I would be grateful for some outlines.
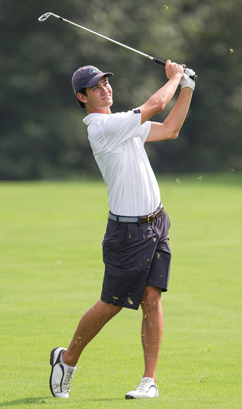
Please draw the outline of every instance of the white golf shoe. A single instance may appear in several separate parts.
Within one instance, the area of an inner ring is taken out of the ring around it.
[[[155,382],[152,378],[144,377],[141,382],[137,389],[135,391],[131,391],[126,394],[125,397],[127,399],[149,398],[152,398],[159,397],[158,390],[158,388]]]
[[[76,367],[70,367],[66,365],[63,365],[62,354],[66,349],[58,347],[52,350],[50,356],[50,364],[52,367],[52,369],[49,381],[50,388],[51,392],[54,397],[65,398],[69,398],[69,393],[72,379],[76,370]]]

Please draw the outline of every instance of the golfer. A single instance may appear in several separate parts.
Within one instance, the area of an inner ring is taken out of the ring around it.
[[[52,350],[50,361],[52,368],[50,379],[50,388],[54,397],[68,398],[72,380],[80,356],[86,346],[98,333],[108,321],[125,308],[138,310],[140,304],[143,312],[142,323],[142,341],[144,356],[144,371],[141,383],[136,390],[129,392],[125,395],[126,399],[159,397],[156,382],[156,372],[163,330],[163,317],[161,301],[161,293],[167,291],[170,271],[171,255],[168,235],[170,224],[169,218],[163,207],[158,184],[143,146],[147,142],[176,139],[188,112],[195,84],[192,78],[194,71],[167,60],[166,65],[167,82],[141,106],[127,112],[111,113],[111,107],[113,103],[113,91],[108,79],[114,75],[110,72],[103,72],[93,66],[87,66],[77,69],[72,78],[72,85],[79,104],[88,112],[83,121],[87,126],[88,136],[93,154],[107,187],[109,205],[110,209],[107,227],[103,242],[103,259],[105,266],[105,272],[100,300],[84,314],[80,321],[73,338],[68,348],[59,347]],[[176,103],[163,123],[151,122],[150,118],[164,110],[174,95],[180,83],[181,89]]]

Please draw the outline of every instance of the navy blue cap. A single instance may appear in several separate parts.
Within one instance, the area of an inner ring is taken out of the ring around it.
[[[75,95],[76,95],[80,92],[82,88],[92,87],[97,84],[100,79],[104,76],[109,77],[114,76],[114,74],[110,72],[105,73],[100,70],[97,67],[89,65],[87,66],[81,67],[73,74],[72,79],[72,84]]]

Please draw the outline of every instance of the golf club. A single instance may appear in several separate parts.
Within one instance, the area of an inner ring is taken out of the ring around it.
[[[39,17],[38,20],[41,22],[45,21],[45,20],[51,16],[52,16],[58,19],[66,22],[84,30],[103,38],[125,48],[130,50],[147,58],[163,66],[167,65],[166,64],[165,62],[157,58],[151,56],[121,43],[103,35],[91,30],[73,22],[55,14],[51,12],[47,12]],[[198,79],[197,78],[196,74],[195,76],[190,77],[194,80]]]

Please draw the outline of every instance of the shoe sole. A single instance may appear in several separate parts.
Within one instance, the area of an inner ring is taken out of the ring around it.
[[[126,395],[125,398],[126,399],[148,399],[157,398],[160,396],[158,395],[157,395],[151,398],[151,397],[136,398],[130,395]]]
[[[125,394],[125,399],[151,399],[151,397],[142,397],[144,398],[137,397],[137,398],[131,395],[127,394],[126,396]],[[154,397],[154,398],[158,398],[159,397],[158,390],[156,394]]]
[[[51,380],[53,372],[54,356],[55,351],[60,347],[56,347],[58,348],[55,348],[51,351],[50,356],[50,364],[52,367],[51,376],[50,374],[49,383],[50,389],[53,396],[56,397],[52,389]]]

